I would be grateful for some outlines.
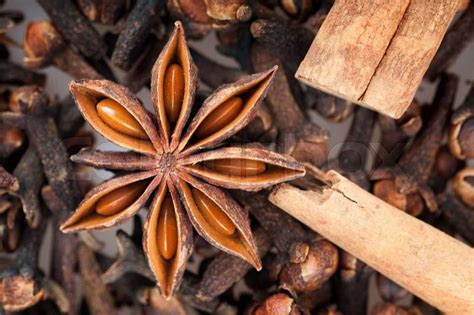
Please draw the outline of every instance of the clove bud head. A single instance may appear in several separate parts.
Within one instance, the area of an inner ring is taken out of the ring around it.
[[[461,159],[465,159],[474,158],[474,115],[466,118],[452,125],[451,126],[449,134],[449,146],[451,151],[457,158]]]
[[[405,315],[416,314],[414,309],[406,310],[408,309],[403,308],[391,303],[379,303],[373,307],[370,313],[370,315]]]
[[[379,293],[383,300],[395,303],[407,298],[411,294],[407,290],[401,287],[386,277],[381,274],[377,274],[376,283],[377,288]]]
[[[205,0],[207,8],[207,15],[215,19],[220,21],[239,22],[244,22],[249,20],[252,16],[252,10],[248,5],[246,0],[209,0]]]
[[[280,275],[280,286],[292,293],[301,293],[313,291],[321,287],[336,271],[338,264],[338,252],[336,247],[327,240],[322,239],[314,242],[309,246],[309,250],[305,245],[298,245],[290,250],[290,263],[284,267]]]
[[[1,279],[0,284],[0,296],[1,298],[0,303],[5,310],[11,312],[17,312],[31,307],[40,301],[45,298],[46,294],[43,288],[40,288],[34,277],[26,276],[19,274],[14,275]]]
[[[26,113],[32,112],[39,113],[48,110],[49,101],[48,97],[43,89],[37,86],[31,85],[26,85],[15,89],[12,92],[9,104],[12,109],[17,112]]]
[[[466,167],[457,173],[453,180],[453,188],[456,195],[467,205],[474,208],[474,167]]]
[[[312,10],[313,6],[313,1],[311,0],[281,0],[281,6],[285,12],[291,16],[292,17],[297,19],[301,21],[305,20],[308,17]]]
[[[50,22],[42,20],[40,21],[34,21],[29,23],[26,29],[24,41],[24,50],[25,52],[24,65],[31,69],[37,69],[50,64],[53,58],[59,51],[63,49],[65,44],[61,36]]]
[[[269,315],[273,314],[292,315],[300,315],[301,312],[295,302],[291,297],[286,294],[282,293],[279,293],[272,295],[265,300],[261,305],[257,306],[254,310],[249,313],[255,315]]]
[[[409,193],[407,194],[399,192],[395,183],[395,179],[391,178],[392,179],[384,179],[379,181],[374,184],[373,191],[374,195],[388,203],[393,206],[415,217],[421,214],[424,210],[425,204],[422,198],[418,192]]]

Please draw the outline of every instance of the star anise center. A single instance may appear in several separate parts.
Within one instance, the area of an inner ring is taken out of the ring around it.
[[[178,162],[177,158],[176,158],[175,154],[171,153],[163,153],[162,155],[157,158],[157,168],[164,174],[173,173],[176,169]]]

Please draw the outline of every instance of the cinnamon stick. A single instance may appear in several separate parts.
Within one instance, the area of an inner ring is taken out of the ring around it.
[[[391,206],[362,189],[335,171],[317,174],[320,181],[319,190],[304,190],[285,184],[275,189],[269,197],[270,201],[310,227],[329,240],[424,300],[448,314],[472,314],[474,310],[474,249],[454,239],[433,227]]]
[[[398,119],[410,105],[417,89],[447,30],[450,23],[458,9],[458,0],[410,1],[401,0],[393,1],[336,1],[324,22],[296,74],[297,78],[314,87]]]

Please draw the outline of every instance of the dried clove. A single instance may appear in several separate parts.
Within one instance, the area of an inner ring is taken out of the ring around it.
[[[455,175],[457,171],[461,169],[465,164],[464,162],[457,159],[450,151],[447,146],[442,146],[439,150],[437,154],[435,164],[429,182],[429,186],[433,189],[435,193],[440,193],[444,191],[446,187],[447,182]]]
[[[53,214],[52,221],[54,229],[53,230],[53,250],[51,268],[51,277],[61,285],[65,291],[65,295],[69,305],[69,309],[68,313],[71,315],[77,314],[77,312],[75,300],[76,288],[75,276],[74,271],[76,267],[77,259],[76,251],[78,243],[75,235],[65,235],[59,232],[59,225],[67,214],[67,210],[64,205],[64,201],[60,198],[58,196],[51,186],[44,186],[41,192],[41,195],[48,208]]]
[[[311,13],[314,8],[316,5],[310,0],[282,0],[281,3],[282,8],[284,9],[286,13],[290,15],[292,18],[296,19],[301,22],[305,21]]]
[[[11,62],[7,61],[0,61],[0,83],[5,84],[16,84],[14,85],[33,84],[43,86],[46,79],[44,75],[39,73],[33,72]]]
[[[3,209],[0,212],[0,252],[14,252],[18,247],[21,241],[25,223],[21,211],[21,205],[20,201],[16,198],[9,198],[4,196],[1,200]]]
[[[252,310],[248,313],[251,315],[270,315],[274,314],[289,315],[299,315],[303,313],[298,306],[294,299],[288,295],[284,293],[277,293],[267,298],[258,305],[254,306]]]
[[[284,68],[276,73],[274,81],[268,92],[267,101],[274,117],[274,122],[280,132],[277,141],[277,147],[279,151],[291,155],[300,161],[312,163],[316,165],[321,165],[326,160],[328,135],[326,130],[324,130],[307,119],[302,111],[298,101],[295,97],[292,92],[291,84],[298,84],[292,76],[286,74]],[[253,65],[256,70],[268,67],[270,65],[281,64],[280,60],[267,49],[257,43],[252,46],[251,56]]]
[[[370,313],[370,315],[412,315],[413,313],[408,310],[404,308],[391,303],[380,303],[375,305],[372,309]]]
[[[216,88],[224,84],[234,82],[243,77],[246,74],[238,69],[236,69],[221,65],[203,55],[194,49],[190,49],[195,63],[200,70],[200,79],[207,85],[212,88]]]
[[[359,107],[355,111],[352,123],[336,160],[329,161],[327,168],[330,169],[334,169],[350,179],[365,189],[369,188],[369,182],[367,178],[366,166],[367,160],[370,150],[370,142],[374,128],[375,123],[376,113],[371,110]]]
[[[442,78],[432,105],[435,109],[427,125],[400,159],[397,167],[389,171],[383,168],[376,170],[371,178],[380,180],[374,185],[374,194],[391,204],[416,216],[422,212],[425,204],[430,211],[435,211],[437,207],[436,199],[432,190],[427,184],[429,178],[435,163],[437,153],[439,149],[442,138],[446,120],[452,106],[457,88],[458,80],[457,76],[445,74]]]
[[[41,210],[39,197],[39,193],[44,181],[44,176],[42,170],[42,166],[37,154],[36,149],[30,144],[18,163],[13,173],[14,176],[18,179],[20,186],[14,193],[21,201],[22,205],[22,209],[25,215],[25,218],[29,225],[34,228],[39,225],[41,218]],[[34,172],[30,170],[38,170]]]
[[[299,25],[291,25],[291,24],[276,20],[271,20],[259,19],[251,23],[250,27],[251,33],[256,42],[260,44],[277,56],[280,61],[282,62],[289,72],[294,74],[309,48],[314,37],[313,33],[307,29]]]
[[[361,107],[358,107],[355,111],[351,126],[337,158],[329,162],[327,168],[336,170],[340,172],[364,189],[368,190],[370,186],[365,169],[370,148],[370,141],[374,128],[376,116],[375,112]],[[368,295],[369,278],[373,273],[372,269],[349,253],[342,250],[340,252],[340,266],[338,275],[335,280],[336,288],[335,296],[339,307],[343,312],[350,312],[354,314],[366,314],[366,306]]]
[[[453,114],[451,118],[451,124],[449,134],[449,147],[453,155],[462,160],[474,157],[474,89],[472,86],[462,104]]]
[[[453,189],[455,193],[459,198],[461,200],[467,205],[472,208],[474,208],[474,167],[466,167],[458,172],[454,177],[452,181],[453,185]]]
[[[402,300],[407,298],[411,294],[409,292],[392,281],[381,274],[377,274],[376,281],[376,285],[379,293],[383,300],[386,302],[396,303]]]
[[[190,308],[185,304],[178,298],[173,298],[169,300],[163,298],[156,287],[148,287],[140,290],[139,295],[139,299],[142,303],[150,306],[153,310],[154,314],[173,315],[183,315],[188,314],[193,312],[187,309]]]
[[[94,22],[98,22],[102,24],[111,24],[115,23],[118,19],[124,12],[126,5],[126,0],[77,0],[77,4],[83,13],[90,21]]]
[[[0,195],[2,190],[4,190],[15,191],[19,189],[19,183],[17,178],[13,175],[8,172],[0,165]]]
[[[151,30],[158,21],[158,14],[164,4],[164,0],[137,0],[133,8],[128,15],[122,30],[117,40],[111,60],[114,65],[125,70],[129,70],[135,62],[141,53],[150,35]]]
[[[197,290],[195,294],[197,300],[201,302],[208,303],[212,301],[232,286],[236,282],[243,278],[248,271],[252,269],[251,265],[240,258],[224,253],[219,253],[211,262],[207,268],[197,286]],[[259,255],[263,257],[270,247],[270,241],[265,232],[261,229],[256,229],[254,235],[259,253]]]
[[[26,30],[24,44],[25,55],[24,62],[25,66],[31,69],[38,69],[52,64],[77,79],[84,78],[97,79],[101,79],[102,75],[100,74],[91,66],[77,53],[67,46],[59,33],[49,21],[36,21],[28,23]]]
[[[79,50],[84,56],[98,59],[104,55],[105,51],[105,47],[99,34],[93,27],[89,21],[82,15],[72,0],[68,0],[64,1],[60,0],[38,0],[39,5],[40,4],[50,17],[52,22],[60,33],[64,36],[64,38]]]
[[[290,216],[268,201],[266,192],[251,196],[247,193],[243,193],[238,196],[239,201],[245,206],[261,225],[268,235],[273,235],[272,242],[280,253],[288,253],[292,244],[306,241],[313,235],[304,228],[300,223]]]
[[[115,308],[113,299],[106,285],[101,278],[101,270],[95,256],[94,252],[85,245],[82,244],[78,246],[79,267],[82,278],[82,288],[89,308],[92,315],[108,315],[118,314]]]
[[[394,165],[406,148],[407,145],[410,141],[420,130],[423,124],[421,116],[421,108],[417,102],[413,101],[409,108],[400,119],[394,119],[384,115],[378,115],[378,125],[381,130],[381,138],[379,142],[379,147],[375,157],[376,159],[374,163],[375,167],[390,166]]]
[[[214,19],[219,21],[221,24],[226,23],[232,23],[247,22],[252,16],[252,10],[249,5],[248,0],[229,0],[225,1],[219,0],[204,0],[206,7],[206,11],[208,16]]]
[[[218,40],[220,44],[215,48],[222,54],[234,58],[240,66],[242,70],[250,73],[253,72],[253,68],[250,56],[250,49],[252,41],[252,37],[249,29],[246,24],[236,24],[231,27],[216,31],[216,35]]]
[[[352,113],[355,105],[351,102],[323,92],[307,86],[307,88],[305,95],[306,105],[308,108],[316,110],[318,114],[326,119],[337,123],[342,122],[349,118]]]
[[[373,269],[352,255],[344,251],[342,251],[340,255],[340,263],[338,275],[336,276],[335,283],[335,294],[338,307],[344,313],[350,313],[356,315],[363,315],[367,313],[367,302],[369,294],[369,281],[374,272]]]
[[[124,85],[128,87],[133,93],[139,92],[142,87],[150,83],[151,75],[151,70],[155,61],[164,47],[165,42],[159,39],[154,41],[154,43],[145,49],[145,51],[132,68],[127,73],[124,79],[123,78]]]
[[[72,235],[62,235],[58,233],[59,224],[79,202],[80,192],[74,180],[74,173],[65,148],[59,137],[54,119],[48,116],[49,106],[49,100],[43,90],[37,87],[28,86],[22,88],[18,94],[19,101],[24,104],[21,108],[27,108],[26,119],[26,130],[30,141],[37,153],[33,152],[35,158],[39,157],[49,184],[58,200],[59,210],[54,216],[55,238],[53,245],[54,250],[53,261],[53,277],[65,290],[71,305],[70,314],[75,314],[76,309],[74,302],[75,293],[74,272],[76,257],[76,237]]]
[[[214,20],[207,14],[207,8],[204,0],[196,0],[192,1],[186,0],[168,0],[166,3],[167,9],[172,18],[182,22],[187,35],[191,38],[195,38],[198,39],[203,37],[209,33],[213,27]]]
[[[474,211],[465,204],[460,200],[459,200],[454,191],[452,182],[449,182],[446,189],[447,190],[438,196],[438,201],[440,205],[440,212],[442,217],[446,219],[447,222],[455,228],[457,232],[471,244],[474,244],[474,229],[472,229],[474,222]]]
[[[7,311],[20,311],[30,307],[46,297],[46,293],[44,287],[43,277],[38,267],[38,256],[45,229],[44,221],[34,229],[29,230],[18,249],[13,254],[11,258],[5,263],[1,263],[0,282],[0,295],[2,307]]]
[[[308,292],[313,291],[319,288],[336,272],[338,264],[338,255],[337,248],[327,240],[321,239],[319,240],[314,240],[309,243],[295,243],[290,250],[289,259],[290,263],[282,268],[280,275],[280,286],[293,294]]]
[[[139,250],[129,237],[123,231],[119,230],[116,235],[118,252],[118,257],[116,260],[101,276],[103,281],[108,284],[116,281],[127,273],[135,273],[153,281],[154,280],[153,275],[141,250]]]
[[[34,87],[23,87],[20,96],[20,102],[24,103],[29,110],[25,117],[27,122],[26,129],[27,133],[30,140],[36,149],[43,165],[49,183],[57,195],[64,203],[67,209],[73,209],[79,200],[79,195],[73,179],[74,175],[65,149],[59,137],[56,126],[53,119],[47,115],[49,103],[47,95],[40,88]]]

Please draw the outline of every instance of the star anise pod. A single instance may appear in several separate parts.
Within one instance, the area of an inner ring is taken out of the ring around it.
[[[136,214],[150,199],[149,212],[144,228],[143,247],[162,294],[168,298],[177,290],[192,249],[192,227],[211,244],[224,251],[242,258],[257,268],[261,269],[261,263],[251,231],[248,216],[236,201],[218,187],[255,191],[277,183],[303,176],[306,170],[299,163],[290,157],[283,156],[257,146],[223,146],[216,148],[248,124],[256,114],[258,106],[264,97],[277,69],[248,76],[235,83],[222,86],[206,99],[199,108],[192,108],[197,84],[197,70],[191,58],[181,24],[177,22],[173,33],[152,69],[151,92],[156,118],[144,108],[140,101],[125,88],[112,82],[101,80],[80,80],[71,82],[70,90],[83,116],[96,131],[112,142],[133,152],[104,152],[91,149],[84,149],[72,157],[73,161],[111,170],[120,170],[121,174],[97,186],[89,191],[74,213],[61,227],[63,232],[72,232],[84,229],[97,229],[106,228],[120,223]]]

